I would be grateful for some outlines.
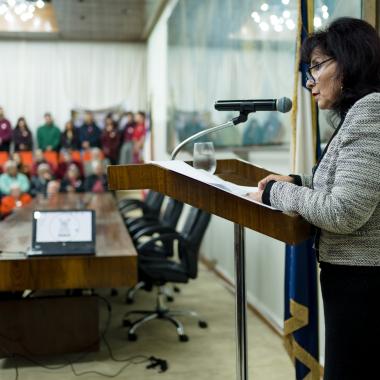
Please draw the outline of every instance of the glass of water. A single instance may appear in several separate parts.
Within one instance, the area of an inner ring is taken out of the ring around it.
[[[212,174],[216,171],[216,161],[214,147],[212,142],[201,142],[194,144],[193,159],[193,167],[197,169],[202,169]]]

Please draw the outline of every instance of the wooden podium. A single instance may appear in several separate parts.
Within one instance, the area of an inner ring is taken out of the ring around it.
[[[299,243],[307,239],[311,233],[311,225],[299,216],[290,216],[279,211],[273,210],[198,180],[161,167],[153,163],[140,165],[108,166],[108,175],[109,189],[114,190],[141,189],[151,189],[231,221],[235,224],[234,238],[235,242],[235,281],[237,352],[237,380],[248,380],[246,326],[246,308],[244,227],[246,227],[291,245]],[[231,160],[217,160],[216,175],[224,180],[245,186],[256,186],[259,181],[271,172],[244,161],[231,159]]]

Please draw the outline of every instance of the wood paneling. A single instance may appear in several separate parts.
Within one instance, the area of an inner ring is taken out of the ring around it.
[[[0,224],[0,229],[2,237],[0,241],[0,250],[6,253],[0,259],[0,290],[51,289],[86,288],[132,286],[137,282],[137,253],[116,206],[114,197],[109,193],[104,194],[59,194],[48,199],[35,199],[31,204],[17,211]],[[71,209],[89,208],[96,210],[96,256],[76,256],[42,257],[24,258],[17,254],[8,252],[25,252],[31,243],[32,227],[32,214],[34,209]]]
[[[28,357],[32,356],[51,355],[89,351],[97,351],[99,347],[99,324],[98,301],[97,297],[56,297],[1,301],[0,306],[0,358],[12,354],[24,355]]]
[[[230,193],[185,176],[162,168],[153,164],[142,165],[108,166],[108,176],[110,189],[114,190],[131,189],[152,189],[231,221],[242,225],[271,237],[289,244],[296,244],[309,237],[313,229],[302,217],[288,215],[279,211],[275,211],[254,203],[246,199],[235,196]],[[258,181],[270,173],[264,169],[239,160],[218,160],[216,174],[222,178],[245,186],[257,186]]]

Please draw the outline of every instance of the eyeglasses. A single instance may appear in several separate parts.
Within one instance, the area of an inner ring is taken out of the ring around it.
[[[316,83],[318,78],[319,78],[321,68],[325,63],[334,59],[333,57],[327,59],[308,68],[308,69],[306,72],[306,76],[307,80]],[[318,74],[318,76],[316,79],[316,75]]]

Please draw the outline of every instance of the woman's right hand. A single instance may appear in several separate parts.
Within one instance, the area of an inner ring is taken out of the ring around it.
[[[294,181],[293,177],[287,176],[283,176],[279,175],[271,174],[259,181],[258,185],[258,189],[259,191],[263,191],[265,188],[268,182],[272,181],[272,180],[276,181],[285,182],[294,183]]]

